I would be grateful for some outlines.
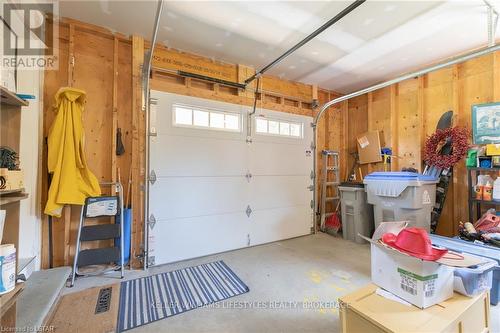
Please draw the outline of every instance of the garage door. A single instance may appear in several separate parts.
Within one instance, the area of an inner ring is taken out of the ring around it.
[[[312,226],[311,192],[308,188],[311,184],[312,157],[310,151],[312,132],[309,125],[312,118],[264,110],[258,111],[252,122],[252,132],[251,143],[247,143],[247,119],[248,107],[155,91],[150,96],[158,101],[151,109],[151,126],[156,135],[150,138],[150,170],[155,176],[155,181],[150,184],[149,201],[149,210],[155,222],[149,225],[148,247],[150,259],[156,265],[178,261],[245,247],[309,234]]]

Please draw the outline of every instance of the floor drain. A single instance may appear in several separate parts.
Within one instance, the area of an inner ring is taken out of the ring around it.
[[[109,310],[111,301],[112,287],[107,287],[109,288],[104,288],[99,291],[99,293],[96,306],[95,314],[106,312]]]

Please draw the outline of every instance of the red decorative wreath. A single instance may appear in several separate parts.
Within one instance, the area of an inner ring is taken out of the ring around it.
[[[438,130],[428,138],[425,144],[424,155],[424,159],[427,165],[435,166],[441,168],[447,168],[451,167],[461,160],[462,158],[466,156],[469,146],[468,140],[469,138],[469,132],[466,128],[460,127],[453,127],[455,128],[440,129]],[[450,155],[442,155],[441,150],[445,144],[450,141],[451,142],[452,148]]]

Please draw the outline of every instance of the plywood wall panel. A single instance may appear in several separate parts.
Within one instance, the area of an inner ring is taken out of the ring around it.
[[[399,168],[410,167],[422,171],[421,166],[420,146],[419,144],[421,120],[421,111],[419,107],[418,84],[418,79],[403,81],[398,85],[397,106],[399,114],[398,119],[398,156]]]
[[[458,65],[458,87],[459,109],[457,121],[458,125],[471,129],[471,109],[474,104],[493,102],[494,89],[493,72],[493,55],[489,55]],[[468,220],[467,192],[468,188],[467,179],[467,171],[464,163],[462,160],[454,169],[455,173],[454,188],[455,193],[454,202],[455,223]]]
[[[424,133],[426,138],[434,133],[438,122],[442,114],[450,110],[457,114],[459,110],[455,110],[455,102],[454,77],[454,72],[453,68],[448,68],[426,75],[424,78],[423,95],[424,93],[424,105],[423,109],[424,113]],[[450,182],[447,195],[436,233],[443,235],[454,235],[454,214],[453,195],[454,193],[453,182]]]
[[[434,133],[437,122],[444,112],[453,110],[455,115],[454,124],[471,129],[471,107],[475,104],[500,101],[500,52],[474,59],[464,63],[437,71],[418,78],[411,79],[389,87],[385,90],[379,90],[360,98],[349,100],[348,149],[353,152],[355,135],[358,131],[360,118],[353,121],[350,117],[356,116],[356,111],[370,110],[367,119],[369,129],[381,129],[390,128],[390,135],[384,134],[386,145],[392,147],[395,154],[402,158],[395,159],[393,165],[394,170],[399,170],[403,167],[408,166],[415,167],[421,170],[420,165],[423,158],[422,152],[426,137]],[[468,220],[467,195],[467,174],[464,162],[460,161],[454,169],[453,183],[450,185],[447,198],[437,231],[440,234],[451,236],[456,234],[458,222]],[[382,111],[387,108],[389,110],[387,115]],[[378,166],[370,166],[375,171]]]
[[[352,154],[357,152],[357,136],[368,131],[368,104],[367,95],[363,95],[358,97],[353,98],[348,101],[348,119],[349,119],[347,127],[348,133],[348,140],[347,144],[348,150],[349,155],[347,159],[348,161],[348,166],[352,166],[354,163],[354,159]],[[368,172],[368,166],[364,164],[361,168],[364,177]],[[359,181],[359,174],[358,179]]]
[[[381,137],[381,143],[382,147],[390,145],[392,139],[391,120],[391,107],[390,88],[384,88],[373,92],[371,98],[370,119],[368,123],[369,131],[376,130],[380,131]],[[378,170],[382,170],[384,166],[380,165],[374,167]]]
[[[132,77],[131,66],[132,60],[131,43],[121,41],[118,45],[118,68],[119,68],[117,77],[118,89],[118,101],[117,105],[118,121],[117,126],[121,129],[122,135],[122,139],[125,149],[125,153],[122,155],[117,157],[117,165],[120,169],[121,177],[121,182],[126,190],[130,172],[130,164],[132,156]]]
[[[42,157],[42,167],[40,172],[42,172],[41,211],[43,212],[47,198],[48,188],[49,188],[47,162],[47,146],[46,139],[56,114],[55,111],[55,95],[61,87],[67,86],[68,70],[67,64],[69,59],[68,58],[69,43],[67,39],[61,38],[58,45],[59,59],[59,70],[55,70],[45,71],[44,76],[43,103],[43,112],[44,116],[43,127],[43,133],[44,139]],[[64,264],[65,225],[64,218],[53,218],[54,248],[53,246],[54,258],[54,264],[59,266]],[[49,258],[48,254],[49,250],[48,233],[49,235],[48,221],[48,217],[43,214],[42,221],[42,239],[41,266],[45,268],[49,267]],[[59,32],[61,36],[67,36],[68,32],[68,27],[60,27]],[[66,216],[66,212],[63,212],[63,216]],[[66,207],[65,210],[70,209],[70,207]]]
[[[92,161],[91,170],[100,181],[111,181],[111,169],[112,135],[113,71],[113,39],[107,38],[76,29],[75,34],[75,41],[74,50],[75,56],[74,77],[74,87],[85,90],[87,94],[87,100],[83,116],[83,122],[85,130],[85,148],[87,159]]]
[[[85,90],[87,94],[87,100],[83,115],[83,121],[85,132],[85,147],[87,160],[91,169],[101,181],[110,181],[113,173],[111,162],[114,152],[113,140],[114,134],[112,123],[113,115],[113,75],[114,47],[112,34],[92,33],[92,31],[79,25],[74,26],[60,25],[59,56],[59,69],[55,71],[46,71],[44,81],[44,136],[47,136],[50,127],[54,119],[55,114],[52,109],[55,94],[60,87],[71,86]],[[63,211],[62,218],[53,218],[53,266],[68,265],[72,263],[75,250],[77,226],[79,220],[80,206],[66,206]],[[119,49],[121,56],[121,64],[126,66],[118,70],[121,75],[118,90],[121,100],[119,105],[123,110],[121,115],[123,124],[126,128],[125,132],[130,132],[131,103],[129,94],[131,90],[130,59],[130,43],[120,38]],[[48,218],[44,216],[42,232],[42,267],[48,268],[49,264]],[[42,191],[43,195],[42,209],[45,203],[47,190],[46,164],[46,146],[44,151]],[[123,157],[121,164],[128,169],[130,162],[130,154]],[[91,223],[107,223],[107,220],[96,220]],[[92,247],[99,244],[87,244],[83,247]],[[125,141],[132,141],[124,135]]]

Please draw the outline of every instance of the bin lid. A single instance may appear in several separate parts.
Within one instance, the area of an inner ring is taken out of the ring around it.
[[[361,182],[341,182],[340,185],[342,187],[349,187],[360,188],[364,188],[364,184]]]
[[[364,177],[364,180],[387,180],[410,181],[429,181],[436,182],[437,178],[433,176],[429,175],[424,175],[416,173],[410,172],[374,172]]]

